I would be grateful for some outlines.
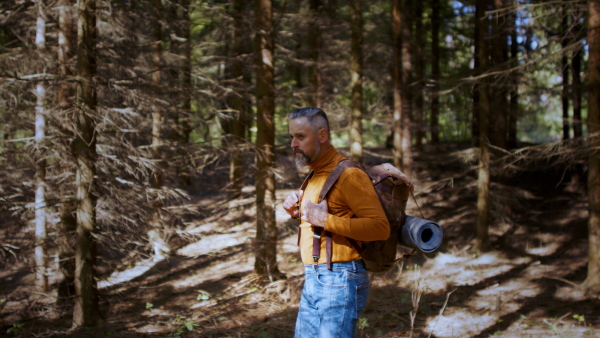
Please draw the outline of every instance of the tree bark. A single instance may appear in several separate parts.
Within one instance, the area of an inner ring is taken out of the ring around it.
[[[562,4],[562,18],[561,27],[563,35],[561,43],[563,50],[561,61],[562,75],[562,92],[561,97],[563,125],[563,140],[570,139],[569,107],[569,68],[568,54],[564,51],[569,43],[568,35],[569,27],[569,22],[567,12],[567,4]]]
[[[490,158],[488,133],[490,108],[490,96],[488,79],[481,79],[479,85],[480,92],[479,97],[480,104],[479,107],[479,142],[480,154],[478,170],[478,188],[477,207],[478,211],[477,230],[477,250],[480,252],[488,251],[490,247],[489,238],[489,189],[490,183],[489,162]],[[488,50],[486,42],[488,23],[486,17],[480,24],[480,30],[478,36],[479,54],[478,56],[482,73],[489,69],[489,61]],[[487,0],[477,0],[477,6],[485,9],[479,13],[484,13],[487,4]]]
[[[362,84],[363,68],[363,53],[362,49],[363,41],[363,25],[361,0],[351,0],[350,4],[351,18],[351,64],[350,68],[351,76],[351,119],[350,136],[349,140],[350,144],[350,157],[352,161],[362,162],[363,158],[363,145],[362,128],[363,106]]]
[[[589,212],[588,227],[589,231],[588,258],[588,266],[587,277],[584,283],[587,295],[591,297],[597,297],[600,293],[600,157],[597,151],[592,151],[589,156],[588,161],[588,184]],[[596,0],[588,0],[588,35],[589,55],[588,59],[589,79],[588,111],[589,125],[589,134],[590,138],[589,145],[590,149],[597,149],[600,145],[600,97],[599,93],[600,89],[600,1]]]
[[[415,30],[415,55],[414,60],[416,81],[414,93],[415,103],[415,111],[414,111],[416,135],[415,140],[415,146],[419,149],[421,149],[425,136],[424,131],[424,95],[423,95],[425,76],[424,65],[424,47],[425,41],[423,27],[423,1],[416,1],[414,4]]]
[[[401,0],[393,0],[392,17],[392,24],[393,68],[392,72],[393,80],[393,128],[392,132],[393,138],[393,158],[394,166],[402,170],[403,163],[402,159],[403,157],[402,136],[403,106],[404,94],[402,89],[403,85],[402,69],[403,65],[402,42],[403,38],[402,31],[402,17]]]
[[[274,37],[272,17],[272,0],[255,0],[256,29],[255,46],[256,78],[257,130],[257,137],[256,141],[257,151],[257,178],[256,182],[257,226],[255,260],[255,272],[259,274],[268,274],[271,279],[278,279],[282,276],[278,269],[276,257],[277,231],[275,215],[275,190],[276,186],[274,171],[275,158],[274,147],[275,143],[274,68]]]
[[[507,134],[508,98],[508,82],[501,76],[497,76],[494,82],[490,85],[490,89],[494,94],[491,98],[491,103],[490,122],[493,127],[490,131],[490,143],[502,148],[507,148]],[[495,14],[492,27],[494,35],[492,39],[492,49],[490,53],[492,65],[497,71],[506,68],[508,59],[507,34],[507,22],[505,14]],[[506,0],[493,0],[493,9],[498,10],[504,9]]]
[[[510,105],[509,110],[508,133],[508,145],[509,149],[513,149],[517,147],[517,125],[519,102],[519,91],[518,93],[520,78],[520,73],[514,70],[511,74],[512,85],[510,91]],[[517,32],[516,28],[517,24],[517,16],[516,12],[511,15],[510,27],[511,39],[511,65],[514,67],[518,66],[519,62],[518,53],[518,47]],[[513,6],[517,6],[516,0],[512,0]]]
[[[411,17],[413,13],[411,4],[412,0],[403,0],[403,7],[401,12],[402,16],[402,23],[401,27],[402,35],[402,83],[403,98],[402,107],[402,165],[401,170],[405,173],[410,176],[412,164],[412,104],[413,98],[411,85],[413,81],[413,71],[412,44],[412,22]]]
[[[483,6],[476,4],[476,10],[474,20],[474,50],[473,59],[474,67],[473,72],[475,76],[481,75],[480,52],[481,47],[480,45],[483,41],[480,37],[482,21],[484,17],[485,9]],[[472,99],[472,126],[471,130],[472,134],[472,140],[471,142],[474,147],[479,147],[479,134],[480,126],[479,122],[480,106],[480,85],[481,81],[476,81],[473,86]]]
[[[64,182],[60,187],[59,193],[60,197],[59,212],[60,220],[57,225],[59,236],[59,244],[58,248],[59,262],[59,267],[63,277],[58,286],[58,293],[57,304],[59,307],[72,305],[71,298],[74,294],[75,261],[74,242],[75,244],[74,235],[76,230],[75,205],[73,199],[70,183]],[[72,57],[73,21],[69,10],[73,5],[72,0],[60,0],[58,8],[58,67],[59,75],[64,78],[72,74],[66,64]],[[72,86],[68,81],[61,81],[59,85],[57,96],[59,112],[61,119],[66,117],[66,111],[72,107],[72,103],[71,99],[73,95]]]
[[[432,14],[431,21],[432,28],[431,52],[432,50],[431,58],[432,80],[433,84],[432,89],[430,125],[431,139],[432,144],[439,144],[440,141],[439,136],[440,131],[439,120],[439,92],[440,70],[440,62],[439,58],[440,54],[440,44],[439,39],[441,22],[440,13],[440,5],[438,1],[432,1]]]
[[[163,204],[160,195],[160,191],[163,185],[163,168],[165,164],[162,158],[162,149],[163,135],[162,128],[164,119],[163,114],[163,108],[158,100],[162,95],[161,87],[162,83],[162,22],[161,14],[163,10],[162,0],[154,0],[154,12],[155,20],[153,28],[153,48],[152,52],[153,72],[151,77],[153,86],[154,96],[154,100],[152,108],[152,132],[151,149],[153,159],[157,161],[157,165],[153,168],[150,179],[150,185],[153,190],[152,197],[152,205],[153,211],[151,225],[160,237],[162,233],[162,220],[161,211]],[[161,246],[161,250],[155,250],[155,260],[159,260],[163,258],[164,251]],[[148,235],[150,239],[156,237],[149,232]]]
[[[96,90],[93,82],[96,71],[95,53],[96,43],[96,5],[95,0],[78,0],[77,74],[80,80],[77,85],[77,91],[76,134],[73,143],[73,153],[77,163],[76,181],[77,219],[76,259],[75,280],[76,300],[74,312],[74,326],[96,326],[100,320],[97,285],[95,277],[96,255],[96,245],[94,237],[96,230],[96,158],[96,145],[95,124],[92,118],[96,113]]]
[[[228,192],[230,199],[236,199],[242,196],[243,175],[242,172],[243,160],[241,146],[244,141],[245,128],[244,123],[246,111],[245,106],[246,89],[244,82],[245,65],[242,59],[244,52],[244,36],[243,17],[245,5],[244,0],[235,0],[233,4],[233,10],[232,15],[234,20],[233,53],[230,65],[231,71],[231,75],[234,84],[233,93],[229,94],[229,106],[234,112],[233,128],[229,178],[230,180],[230,186]]]
[[[310,0],[310,6],[311,18],[308,35],[309,55],[311,63],[309,67],[309,76],[310,96],[309,101],[313,107],[321,107],[321,81],[320,58],[322,43],[321,37],[320,22],[322,4],[322,0]]]
[[[583,46],[579,45],[577,50],[573,53],[572,58],[572,95],[573,117],[573,138],[580,138],[583,136],[582,125],[582,103],[583,89],[581,77],[582,48]]]
[[[191,64],[191,52],[192,46],[191,35],[190,0],[181,0],[181,17],[180,32],[181,36],[185,41],[182,46],[182,50],[183,63],[181,71],[182,97],[182,114],[178,118],[178,126],[180,131],[182,147],[181,155],[183,159],[183,167],[177,169],[180,182],[184,185],[188,186],[192,184],[190,172],[190,162],[187,158],[187,154],[186,150],[189,146],[191,133],[190,118],[192,115],[191,107],[193,87],[191,73],[192,69]]]
[[[39,292],[46,292],[48,289],[48,277],[47,273],[48,269],[47,248],[47,216],[46,193],[46,155],[44,142],[46,125],[46,83],[41,81],[36,84],[35,144],[35,218],[35,251],[36,273],[36,287]],[[41,58],[43,61],[46,47],[46,20],[43,0],[37,0],[38,13],[36,29],[36,37],[35,41],[38,52],[43,56]]]

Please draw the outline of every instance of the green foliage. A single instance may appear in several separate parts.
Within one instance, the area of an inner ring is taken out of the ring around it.
[[[17,336],[20,332],[23,327],[24,327],[24,324],[20,323],[16,323],[11,326],[11,327],[7,329],[6,333],[9,335]]]
[[[357,326],[359,330],[363,330],[368,327],[369,327],[368,319],[364,317],[360,317]]]
[[[177,324],[178,328],[174,331],[170,333],[165,337],[170,338],[176,338],[183,337],[185,333],[189,333],[193,331],[194,327],[198,327],[199,325],[191,321],[184,321],[182,317],[179,314],[175,320],[175,324]]]
[[[211,298],[210,294],[207,293],[203,291],[199,292],[199,293],[197,297],[197,300],[209,300]]]

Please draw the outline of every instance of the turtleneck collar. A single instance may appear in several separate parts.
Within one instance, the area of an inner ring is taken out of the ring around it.
[[[333,145],[330,145],[328,149],[324,152],[318,160],[310,164],[311,168],[316,172],[318,172],[322,169],[324,169],[330,166],[335,159],[340,156],[336,150]],[[339,160],[337,162],[332,165],[335,166]]]

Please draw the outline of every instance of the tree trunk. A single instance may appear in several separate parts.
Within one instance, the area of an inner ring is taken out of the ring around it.
[[[414,94],[415,92],[415,111],[414,111],[416,135],[415,144],[418,149],[421,149],[424,137],[424,98],[423,94],[425,77],[424,68],[424,47],[425,41],[423,27],[423,1],[417,1],[414,3],[415,29],[415,55],[414,60],[416,80]]]
[[[579,45],[577,50],[573,53],[572,60],[572,94],[573,116],[573,138],[580,138],[583,136],[582,125],[582,104],[583,88],[581,78],[582,47],[583,46]]]
[[[475,76],[481,75],[480,52],[481,47],[480,45],[483,41],[479,36],[481,32],[481,25],[485,24],[481,21],[484,19],[485,8],[484,7],[476,4],[476,10],[474,20],[474,51],[473,58],[474,68],[473,72]],[[471,142],[474,147],[479,147],[479,133],[480,127],[479,123],[480,105],[480,85],[481,81],[477,80],[474,84],[472,95],[472,126],[471,130],[472,134],[472,140]]]
[[[278,269],[276,257],[277,231],[275,215],[275,191],[276,185],[274,171],[275,158],[274,147],[275,143],[274,68],[274,37],[272,17],[272,0],[256,0],[255,5],[256,25],[255,49],[256,71],[257,136],[256,142],[257,150],[257,178],[256,183],[257,225],[255,261],[255,271],[259,274],[268,274],[271,279],[278,279],[282,276]]]
[[[413,60],[411,50],[412,52],[412,22],[411,17],[413,13],[411,4],[412,0],[403,0],[403,7],[401,12],[402,16],[401,22],[402,40],[402,89],[403,93],[402,110],[402,165],[401,170],[409,176],[412,165],[412,104],[413,97],[411,83],[412,85]]]
[[[508,101],[508,85],[502,76],[498,76],[490,87],[490,89],[494,94],[491,98],[491,111],[489,116],[492,127],[490,133],[490,143],[502,148],[507,148],[507,131]],[[493,67],[497,70],[505,69],[508,59],[507,36],[507,24],[506,15],[502,14],[495,14],[492,27],[494,34],[492,41],[493,48],[490,52]],[[493,8],[496,10],[502,10],[505,6],[505,0],[493,0]]]
[[[231,71],[231,75],[234,84],[233,93],[229,93],[229,106],[234,112],[233,129],[229,179],[230,179],[229,196],[230,199],[236,199],[242,196],[243,175],[242,171],[243,161],[241,146],[244,141],[245,127],[244,125],[246,88],[244,82],[245,65],[242,59],[244,52],[244,36],[243,17],[245,5],[244,0],[235,0],[233,6],[233,11],[232,15],[234,20],[233,54],[230,65]]]
[[[439,144],[440,139],[439,138],[440,129],[439,122],[439,92],[440,70],[440,44],[439,39],[441,22],[440,13],[440,5],[438,1],[433,1],[432,3],[431,26],[432,24],[431,57],[432,80],[433,84],[432,89],[430,125],[431,139],[432,144]]]
[[[162,127],[164,118],[163,115],[163,108],[158,100],[162,94],[161,88],[162,84],[162,33],[161,14],[163,10],[162,5],[162,0],[154,0],[154,10],[155,20],[153,28],[153,36],[154,40],[152,54],[153,69],[152,78],[154,97],[152,116],[152,137],[151,146],[152,156],[157,162],[151,174],[150,185],[154,191],[152,195],[152,201],[153,213],[151,223],[154,233],[161,237],[162,221],[161,211],[163,204],[159,195],[159,191],[163,185],[163,168],[165,163],[162,159],[162,146],[163,138]],[[161,260],[165,251],[161,245],[160,249],[155,249],[154,256],[154,260]],[[148,235],[151,238],[157,238],[149,232]],[[159,248],[159,246],[154,247]]]
[[[320,57],[322,44],[320,27],[320,23],[322,4],[322,0],[310,0],[310,10],[312,18],[311,18],[308,35],[309,55],[311,63],[309,67],[309,75],[310,97],[309,99],[313,107],[321,107],[321,82]]]
[[[586,289],[586,293],[590,298],[594,298],[600,295],[600,157],[597,151],[592,151],[589,156],[588,163],[588,183],[589,213],[588,226],[589,230],[588,259],[588,266],[587,277],[584,283]],[[598,94],[600,90],[600,1],[596,0],[590,0],[588,3],[588,36],[587,41],[589,45],[589,55],[588,59],[589,79],[588,111],[589,117],[589,134],[590,138],[589,145],[590,149],[597,149],[600,145],[600,95]]]
[[[568,35],[569,25],[567,11],[567,4],[562,4],[562,18],[561,27],[563,35],[561,44],[563,49],[563,52],[561,60],[562,76],[562,92],[561,96],[562,106],[563,130],[563,140],[568,140],[570,137],[569,108],[569,68],[568,55],[565,50],[569,43]]]
[[[181,17],[180,32],[181,36],[185,41],[183,44],[183,63],[181,71],[182,99],[182,112],[178,119],[178,125],[180,132],[182,146],[180,152],[183,162],[182,168],[178,168],[178,174],[181,184],[188,186],[192,184],[190,172],[190,162],[188,159],[187,149],[190,142],[191,127],[190,126],[190,118],[192,114],[191,107],[193,87],[191,73],[191,49],[192,44],[190,32],[191,28],[190,9],[190,0],[181,0]]]
[[[59,236],[58,254],[59,256],[59,267],[63,277],[58,286],[58,292],[57,305],[60,307],[67,306],[72,306],[71,298],[74,294],[75,261],[74,242],[75,244],[74,236],[77,224],[75,216],[75,212],[76,206],[74,205],[70,182],[64,182],[60,187],[59,193],[60,197],[59,212],[60,220],[57,225]],[[72,55],[73,21],[68,9],[73,5],[72,0],[60,0],[58,8],[58,67],[59,75],[63,78],[71,74],[67,66],[67,62],[71,59]],[[66,111],[72,107],[72,103],[71,98],[73,94],[70,82],[64,80],[60,82],[57,95],[58,106],[61,119],[66,118]],[[67,144],[62,147],[68,148]]]
[[[48,269],[47,248],[47,234],[46,225],[47,221],[46,188],[46,160],[44,140],[45,139],[46,117],[47,112],[45,104],[46,98],[46,82],[38,82],[36,85],[36,103],[35,126],[35,143],[36,145],[35,154],[35,245],[36,279],[36,287],[39,292],[46,292],[48,288],[48,277],[47,273]],[[46,51],[46,39],[45,35],[46,29],[46,21],[43,0],[38,0],[37,4],[38,12],[35,43],[39,53],[43,55]]]
[[[78,0],[77,74],[80,80],[77,85],[76,135],[72,145],[73,153],[77,163],[76,182],[77,219],[76,260],[75,282],[76,300],[74,312],[74,326],[96,326],[100,320],[97,285],[95,277],[96,255],[96,245],[94,237],[96,230],[96,169],[95,165],[96,157],[96,144],[95,125],[92,118],[96,113],[96,90],[93,82],[96,71],[95,53],[96,43],[96,5],[95,0]]]
[[[403,171],[403,151],[402,142],[403,100],[404,100],[402,88],[403,84],[402,71],[403,64],[402,43],[403,38],[402,31],[402,21],[403,17],[401,11],[401,0],[393,0],[392,19],[392,24],[393,68],[392,72],[393,82],[393,128],[392,132],[393,138],[393,156],[394,166]]]
[[[478,211],[477,230],[477,250],[480,252],[488,251],[490,247],[489,238],[489,189],[490,183],[489,162],[490,158],[489,151],[488,135],[490,106],[490,95],[488,79],[481,79],[479,85],[480,94],[479,97],[480,104],[479,109],[479,140],[480,154],[478,172],[478,188],[477,207]],[[478,73],[483,73],[489,69],[488,49],[486,43],[488,23],[487,17],[479,25],[480,30],[478,36],[479,53],[478,57],[480,62],[481,71]],[[477,0],[477,7],[486,8],[486,0]]]
[[[508,128],[508,145],[509,149],[513,149],[517,147],[517,125],[519,101],[519,96],[518,92],[519,84],[519,72],[513,71],[511,75],[512,84],[510,92],[510,102]],[[513,13],[511,16],[510,26],[511,40],[511,65],[514,67],[518,66],[519,62],[518,53],[518,48],[517,31],[516,27],[517,23],[517,14]],[[517,6],[516,0],[512,0],[513,6]]]
[[[350,157],[352,161],[362,162],[363,158],[363,147],[362,128],[363,106],[362,84],[363,68],[363,53],[362,49],[363,41],[363,25],[361,0],[351,0],[350,4],[351,18],[351,63],[350,67],[351,77],[351,119],[350,136],[349,140],[350,144]]]

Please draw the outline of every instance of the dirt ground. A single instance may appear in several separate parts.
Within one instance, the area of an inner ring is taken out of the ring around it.
[[[475,172],[459,159],[454,148],[427,148],[414,156],[414,171],[408,175],[414,180],[417,201],[425,217],[438,222],[444,229],[444,241],[437,253],[416,255],[399,263],[390,273],[373,275],[369,304],[359,324],[358,337],[600,337],[600,299],[585,299],[578,286],[587,276],[587,194],[571,171],[548,169],[493,177],[490,235],[493,247],[489,253],[477,254],[474,249],[475,239],[477,182]],[[246,184],[243,199],[233,202],[226,200],[226,192],[199,193],[189,202],[203,217],[190,218],[180,236],[186,239],[168,255],[152,257],[120,269],[98,282],[106,323],[94,329],[71,329],[71,316],[55,306],[52,295],[31,294],[32,273],[17,266],[0,273],[0,336],[39,337],[292,337],[303,279],[301,262],[296,244],[296,227],[278,203],[277,218],[279,228],[278,263],[287,280],[270,280],[253,273],[254,256],[252,246],[256,226],[253,187]],[[278,160],[279,186],[277,197],[279,202],[302,181],[290,160],[283,157]],[[389,152],[381,149],[367,152],[366,164],[389,162]],[[208,191],[213,180],[209,177],[196,183],[196,191]],[[409,200],[408,215],[421,216],[415,204]]]

